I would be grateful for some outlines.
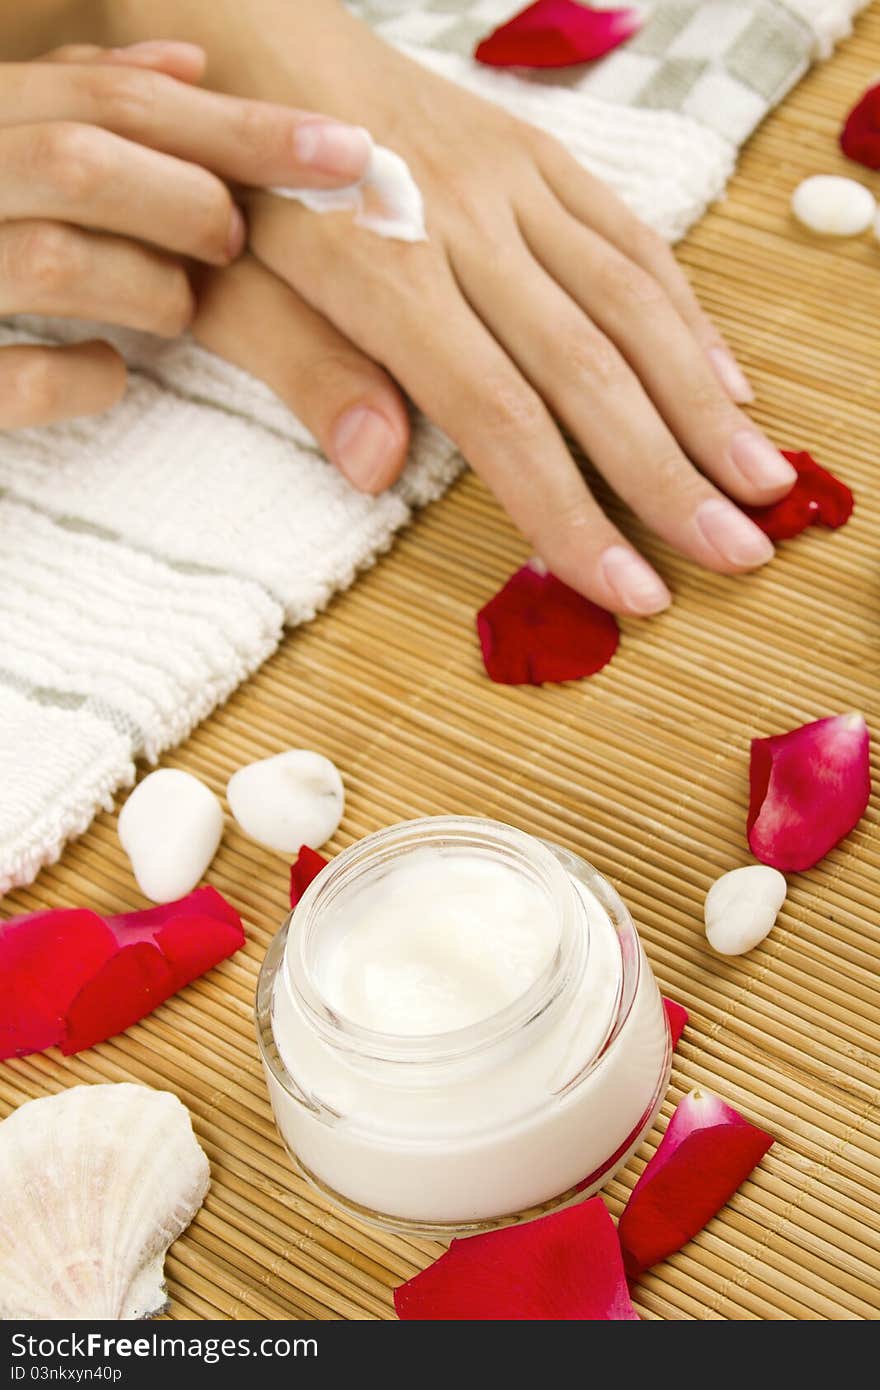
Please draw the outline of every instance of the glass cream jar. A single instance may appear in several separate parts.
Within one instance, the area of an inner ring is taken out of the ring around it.
[[[267,951],[257,990],[257,1032],[277,1126],[300,1171],[335,1203],[388,1228],[430,1234],[476,1230],[597,1189],[627,1161],[652,1123],[669,1082],[672,1048],[662,1000],[627,909],[611,885],[581,858],[500,823],[476,818],[444,817],[407,822],[367,837],[336,857],[310,886]]]

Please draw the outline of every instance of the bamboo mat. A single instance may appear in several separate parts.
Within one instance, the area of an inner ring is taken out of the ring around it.
[[[650,623],[625,622],[621,650],[609,667],[589,682],[539,690],[493,687],[481,672],[473,615],[525,556],[525,546],[480,484],[469,476],[404,534],[393,553],[309,627],[290,636],[263,670],[166,762],[195,772],[220,794],[235,767],[291,745],[319,749],[340,765],[348,790],[347,814],[331,850],[401,818],[453,811],[501,818],[583,853],[615,882],[633,910],[662,988],[691,1010],[660,1128],[683,1092],[697,1084],[712,1088],[778,1137],[757,1173],[699,1237],[640,1281],[634,1299],[646,1319],[873,1319],[880,1309],[880,1126],[877,1108],[879,867],[877,801],[849,839],[809,874],[792,876],[787,904],[768,942],[745,959],[726,961],[709,953],[702,930],[702,895],[719,872],[749,861],[744,835],[748,739],[857,707],[880,732],[878,384],[880,380],[880,246],[871,241],[820,243],[799,232],[786,215],[789,191],[813,171],[856,173],[880,191],[880,179],[847,165],[835,148],[841,117],[880,69],[880,6],[875,4],[835,58],[808,77],[750,143],[728,197],[691,235],[680,251],[706,304],[733,342],[760,393],[754,414],[782,446],[806,447],[853,485],[859,499],[854,520],[839,534],[814,531],[784,546],[773,566],[733,582],[698,571],[625,521],[677,592],[673,610]],[[71,1060],[49,1053],[0,1067],[0,1110],[80,1081],[137,1080],[174,1090],[189,1108],[214,1177],[206,1205],[167,1261],[171,1318],[366,1319],[393,1317],[391,1289],[439,1253],[439,1244],[379,1234],[335,1213],[291,1172],[272,1123],[254,1041],[252,1003],[259,962],[286,909],[287,864],[246,840],[231,822],[208,878],[243,910],[248,947],[122,1036]],[[4,913],[85,902],[109,913],[142,905],[107,814],[28,890],[9,896]],[[605,1194],[616,1215],[657,1140],[657,1133]]]

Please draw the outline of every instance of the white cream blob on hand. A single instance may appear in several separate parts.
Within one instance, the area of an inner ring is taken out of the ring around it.
[[[521,875],[476,854],[451,854],[423,847],[329,911],[325,924],[327,947],[317,965],[317,983],[334,1012],[362,1027],[396,1035],[430,1035],[465,1027],[496,1014],[524,994],[548,966],[558,945],[558,925],[541,888]]]
[[[297,201],[310,210],[320,213],[353,210],[355,224],[386,238],[412,242],[427,240],[422,194],[404,160],[392,151],[382,146],[374,146],[365,175],[357,183],[334,189],[272,187],[269,191],[277,195]]]

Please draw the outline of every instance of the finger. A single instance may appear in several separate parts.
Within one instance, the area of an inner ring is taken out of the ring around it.
[[[0,64],[0,126],[57,121],[93,124],[143,145],[211,169],[224,178],[247,185],[342,186],[363,177],[373,146],[366,131],[329,118],[281,105],[247,100],[191,87],[164,74],[123,63],[105,62],[81,65],[53,63]]]
[[[57,222],[19,221],[0,224],[0,314],[33,313],[96,320],[174,337],[184,331],[193,316],[194,300],[186,273],[178,261],[126,239],[86,231]]]
[[[35,126],[22,125],[0,130],[0,165],[5,176],[0,181],[0,220],[35,219],[68,222],[136,238],[214,264],[225,264],[241,251],[246,236],[244,220],[224,184],[215,175],[186,162],[130,142],[97,127],[57,121]]]
[[[603,237],[659,281],[706,354],[724,389],[735,402],[745,405],[755,398],[749,382],[717,327],[703,310],[685,274],[667,243],[643,223],[605,183],[590,174],[554,140],[541,140],[537,146],[539,166],[555,197],[571,215]]]
[[[125,389],[126,371],[121,357],[105,342],[91,341],[60,347],[16,345],[0,348],[0,429],[15,429],[52,423],[58,420],[99,413],[109,408],[121,397]]]
[[[796,479],[795,471],[761,431],[729,399],[694,336],[675,309],[661,283],[600,236],[574,219],[551,201],[537,196],[523,202],[519,215],[520,227],[530,251],[553,279],[571,294],[593,323],[620,349],[688,456],[734,498],[753,505],[767,505],[789,491]]]
[[[141,41],[120,49],[104,49],[96,45],[80,44],[65,45],[40,56],[36,61],[72,64],[108,63],[147,68],[164,73],[185,82],[198,82],[204,74],[207,53],[200,46],[184,41]]]
[[[504,255],[497,246],[491,258],[475,247],[454,266],[467,296],[491,331],[503,342],[530,381],[618,493],[659,535],[709,569],[730,573],[764,564],[774,553],[768,538],[692,466],[617,348],[537,264],[522,242],[517,247],[511,234]],[[518,287],[515,299],[508,294],[511,282]]]
[[[328,225],[324,238],[315,238],[305,210],[277,206],[274,199],[255,199],[252,212],[259,255],[300,290],[369,356],[383,363],[420,408],[453,439],[546,564],[559,578],[606,608],[640,615],[658,611],[670,603],[669,591],[603,513],[582,478],[544,404],[463,299],[448,268],[442,248],[428,244],[377,246],[367,232],[361,237]],[[344,263],[348,274],[344,292],[337,269]],[[631,578],[625,589],[618,580],[624,570]],[[389,295],[394,297],[394,313],[388,311]],[[430,325],[443,325],[439,335]]]
[[[395,482],[405,463],[409,437],[408,413],[400,393],[386,374],[254,257],[246,255],[227,270],[206,272],[199,280],[199,306],[192,332],[203,345],[266,382],[320,442],[326,454],[360,490],[375,494]]]

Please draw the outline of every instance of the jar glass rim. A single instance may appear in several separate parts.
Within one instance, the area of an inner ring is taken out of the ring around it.
[[[585,969],[589,947],[589,932],[568,876],[552,849],[540,840],[504,823],[478,817],[442,816],[400,822],[356,842],[333,860],[331,866],[312,882],[288,918],[288,938],[282,967],[288,985],[313,1026],[327,1041],[360,1056],[383,1061],[431,1064],[458,1061],[505,1040],[541,1016],[552,1004],[573,967]],[[381,868],[408,853],[429,846],[500,854],[544,889],[549,909],[558,921],[557,945],[545,968],[522,994],[502,1009],[475,1022],[443,1032],[413,1035],[382,1032],[356,1023],[333,1008],[316,983],[314,967],[315,942],[322,913],[362,875]]]

